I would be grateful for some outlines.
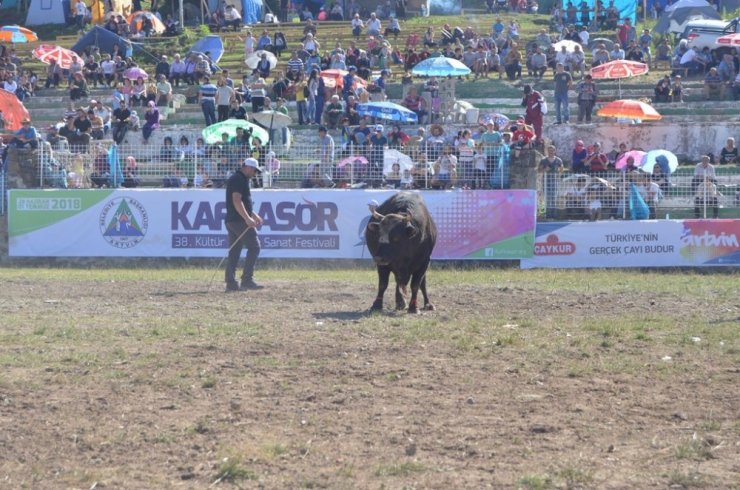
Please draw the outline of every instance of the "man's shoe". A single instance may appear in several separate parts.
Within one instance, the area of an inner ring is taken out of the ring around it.
[[[233,292],[240,291],[240,289],[239,285],[235,282],[231,283],[227,283],[226,285],[225,292]]]
[[[255,290],[262,289],[265,287],[256,283],[253,280],[249,279],[251,280],[243,281],[241,283],[241,290]]]

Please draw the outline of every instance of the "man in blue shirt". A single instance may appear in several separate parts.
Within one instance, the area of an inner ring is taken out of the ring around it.
[[[23,148],[30,147],[33,149],[38,149],[38,135],[36,129],[32,126],[29,119],[23,119],[21,128],[15,134],[14,138],[11,140],[10,145],[16,148]]]
[[[216,123],[215,108],[215,96],[218,88],[210,82],[209,78],[204,78],[203,83],[200,87],[198,95],[198,99],[204,115],[206,126],[209,126]]]

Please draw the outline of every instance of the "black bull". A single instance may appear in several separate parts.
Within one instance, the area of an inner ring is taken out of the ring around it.
[[[421,196],[411,192],[403,192],[394,195],[384,202],[374,211],[366,229],[366,244],[376,264],[378,273],[378,294],[370,310],[383,310],[383,297],[388,285],[390,273],[393,273],[396,280],[396,309],[401,310],[407,307],[401,289],[406,290],[407,285],[411,282],[411,297],[408,307],[408,313],[418,313],[417,296],[420,288],[424,299],[424,309],[433,311],[434,307],[429,301],[426,288],[426,274],[435,244],[437,232],[435,224]]]

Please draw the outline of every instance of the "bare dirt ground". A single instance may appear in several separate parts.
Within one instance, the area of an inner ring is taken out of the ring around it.
[[[733,279],[695,276],[701,287],[682,295],[659,285],[674,279],[662,276],[650,294],[627,294],[609,278],[561,292],[556,281],[577,282],[577,276],[528,283],[535,273],[513,272],[502,282],[492,270],[488,281],[449,272],[430,277],[430,293],[439,310],[414,317],[392,311],[370,316],[363,313],[375,294],[372,274],[351,272],[352,280],[273,273],[262,291],[224,294],[218,281],[211,292],[204,292],[204,279],[160,279],[157,271],[142,272],[142,279],[95,275],[87,280],[82,270],[63,280],[59,271],[2,274],[0,342],[0,488],[134,488],[609,488],[740,488],[740,348],[737,331],[740,307],[736,294],[716,294]]]

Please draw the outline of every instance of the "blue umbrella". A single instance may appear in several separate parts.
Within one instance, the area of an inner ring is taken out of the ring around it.
[[[425,76],[437,76],[441,77],[454,76],[463,76],[471,74],[471,70],[461,62],[455,59],[439,56],[441,57],[428,58],[416,64],[412,70],[412,75]]]
[[[418,118],[416,113],[398,104],[390,102],[369,102],[371,103],[359,104],[357,110],[360,115],[389,120],[403,122],[418,122]]]
[[[646,173],[653,173],[653,170],[656,164],[661,167],[661,170],[664,175],[669,175],[674,172],[675,172],[678,167],[678,161],[676,156],[672,152],[665,150],[651,150],[643,157],[642,164],[639,168]]]

